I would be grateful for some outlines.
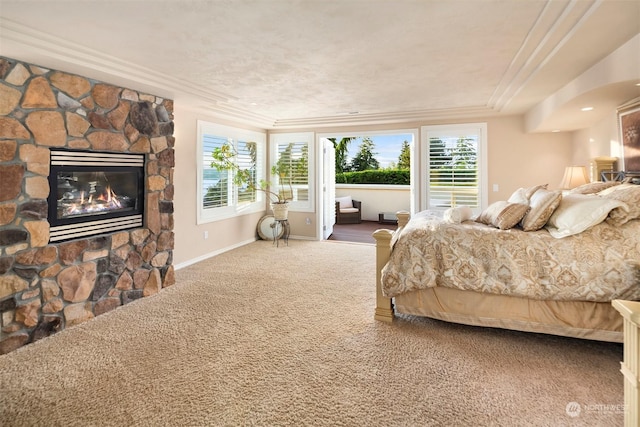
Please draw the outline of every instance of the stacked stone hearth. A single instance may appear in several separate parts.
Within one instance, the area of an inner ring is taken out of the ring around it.
[[[174,164],[173,101],[75,75],[0,57],[0,354],[6,353],[65,328],[81,323],[133,300],[153,294],[175,282],[172,263],[174,242],[173,225],[173,170]],[[49,243],[48,209],[50,148],[63,148],[125,153],[143,153],[146,158],[144,227],[60,243]]]

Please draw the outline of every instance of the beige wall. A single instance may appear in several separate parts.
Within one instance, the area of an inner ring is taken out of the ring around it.
[[[176,104],[175,113],[176,159],[175,178],[176,191],[175,200],[175,225],[176,241],[174,255],[174,262],[177,268],[246,243],[255,239],[255,226],[263,213],[249,215],[227,220],[199,225],[196,224],[197,195],[196,190],[196,169],[197,148],[196,121],[200,119],[257,130],[245,125],[220,120],[205,114],[181,109]],[[521,115],[499,118],[477,118],[467,120],[463,122],[487,122],[489,166],[488,170],[489,190],[489,202],[507,199],[515,189],[547,182],[551,188],[557,188],[566,166],[571,164],[573,160],[572,134],[566,133],[548,133],[528,134],[524,133],[524,121]],[[314,239],[319,238],[317,222],[321,219],[319,213],[291,212],[290,217],[292,237]],[[402,129],[418,129],[424,125],[445,123],[421,123],[369,127],[301,129],[290,130],[291,132],[312,131],[318,134],[328,133]],[[493,184],[498,184],[498,192],[493,191]],[[204,238],[204,231],[208,232],[208,239]],[[307,225],[307,217],[311,223]]]
[[[489,203],[507,199],[517,188],[541,184],[549,184],[550,189],[558,188],[566,167],[572,163],[572,141],[570,133],[524,133],[524,117],[518,116],[488,120],[488,145],[489,156],[488,163]],[[498,192],[493,191],[493,184],[498,184]]]
[[[176,164],[174,176],[175,193],[174,200],[175,240],[174,265],[178,268],[209,257],[254,240],[256,235],[256,224],[263,213],[251,214],[220,221],[197,225],[197,121],[202,120],[256,130],[246,125],[241,125],[209,116],[203,113],[184,109],[176,104],[174,115],[175,130],[174,134],[176,141],[175,152]],[[205,231],[209,237],[205,239]]]
[[[175,240],[174,263],[177,269],[182,267],[252,241],[257,238],[256,226],[260,218],[267,213],[267,206],[263,212],[245,215],[230,219],[200,224],[197,223],[197,121],[200,120],[262,132],[266,130],[208,115],[204,112],[185,109],[176,104],[174,116],[176,147],[176,165],[174,177],[176,193],[174,198],[175,212]],[[290,212],[291,238],[316,239],[317,222],[314,213],[304,212]]]
[[[621,143],[619,135],[617,120],[617,114],[614,110],[602,120],[588,128],[573,132],[572,137],[572,149],[573,161],[575,164],[588,166],[591,160],[595,157],[615,157],[621,160],[622,154]],[[618,162],[618,169],[622,169],[622,165]]]

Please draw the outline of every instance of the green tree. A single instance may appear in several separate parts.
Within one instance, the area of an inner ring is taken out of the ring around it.
[[[455,149],[451,153],[452,159],[451,164],[456,169],[475,169],[477,161],[477,154],[474,142],[474,140],[470,138],[458,138]]]
[[[277,176],[280,186],[280,190],[279,194],[282,199],[293,199],[293,185],[304,185],[308,184],[308,144],[301,144],[290,143],[280,152],[278,160],[271,170],[272,175]]]
[[[430,179],[432,183],[443,182],[450,182],[451,175],[448,170],[451,159],[445,144],[440,138],[431,138],[429,142],[430,145],[429,150],[429,169]]]
[[[453,173],[457,178],[459,182],[476,183],[477,159],[477,153],[474,140],[470,138],[459,138],[456,143],[456,147],[451,153],[451,168],[453,169]]]
[[[431,138],[430,143],[429,153],[430,161],[430,169],[439,169],[451,161],[451,157],[449,154],[444,142],[440,139],[435,138]]]
[[[362,142],[359,147],[359,151],[351,161],[351,170],[354,171],[375,170],[379,169],[379,164],[378,160],[374,157],[376,153],[373,152],[375,145],[370,137],[364,137]]]
[[[409,143],[405,140],[402,144],[401,151],[398,160],[397,169],[410,169],[410,161],[411,153]]]
[[[455,177],[457,182],[465,182],[472,183],[476,181],[477,159],[477,153],[473,139],[469,138],[459,138],[454,147],[447,148],[445,143],[439,139],[434,138],[430,140],[430,176],[432,182],[440,182],[451,183]]]
[[[349,170],[347,162],[348,147],[351,142],[356,138],[354,137],[343,137],[338,142],[336,138],[327,138],[332,142],[335,152],[335,169],[336,173],[341,173]]]

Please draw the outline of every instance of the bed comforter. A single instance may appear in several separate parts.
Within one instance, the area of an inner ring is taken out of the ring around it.
[[[451,223],[427,212],[422,212],[413,217],[398,236],[389,261],[382,271],[382,291],[385,296],[392,297],[406,292],[438,286],[542,300],[569,300],[607,302],[615,299],[640,300],[640,220],[633,220],[622,226],[615,227],[603,222],[579,234],[559,239],[552,237],[546,229],[527,233],[519,229],[501,230],[469,220],[461,224]]]

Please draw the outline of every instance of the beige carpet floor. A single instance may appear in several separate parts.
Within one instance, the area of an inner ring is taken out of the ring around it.
[[[275,247],[268,241],[259,241],[177,271],[177,284],[154,296],[143,299],[0,357],[0,425],[5,426],[491,426],[614,426],[623,424],[623,380],[619,369],[623,345],[452,324],[404,316],[391,324],[374,321],[374,245],[349,243],[291,241],[289,246]]]

